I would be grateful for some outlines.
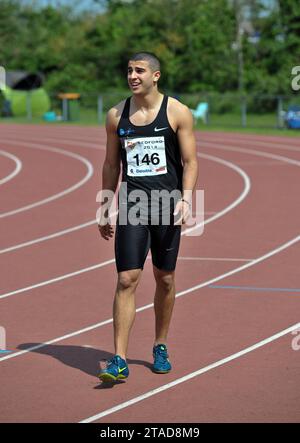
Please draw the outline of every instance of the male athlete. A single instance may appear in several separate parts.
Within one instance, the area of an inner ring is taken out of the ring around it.
[[[188,108],[177,100],[159,92],[158,83],[160,76],[160,62],[154,54],[146,52],[140,52],[131,57],[128,64],[127,79],[133,95],[109,110],[106,122],[107,140],[106,155],[102,175],[102,189],[116,191],[120,172],[120,163],[122,163],[122,185],[125,190],[119,193],[119,215],[116,226],[115,251],[118,279],[113,308],[115,355],[99,373],[99,378],[103,381],[114,381],[127,378],[130,373],[126,360],[129,335],[135,316],[135,293],[149,249],[151,249],[154,276],[156,283],[154,302],[155,320],[155,337],[153,349],[153,371],[157,373],[168,373],[171,369],[167,348],[167,336],[175,299],[175,286],[174,281],[176,262],[179,248],[181,224],[185,223],[190,215],[191,198],[197,179],[198,168],[195,138],[193,132],[193,118]],[[145,205],[140,205],[141,223],[131,223],[129,216],[126,224],[120,222],[122,210],[128,215],[133,206],[130,192],[144,192],[149,199]],[[153,191],[179,192],[180,196],[173,205],[153,204],[150,199]],[[110,223],[103,221],[104,213],[102,213],[98,226],[101,235],[106,241],[113,237],[113,229]],[[169,223],[162,223],[163,215],[170,215]],[[151,212],[154,218],[150,217]]]

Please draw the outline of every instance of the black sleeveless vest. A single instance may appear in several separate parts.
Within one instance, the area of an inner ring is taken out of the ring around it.
[[[168,96],[164,95],[161,107],[154,121],[148,125],[140,126],[136,126],[130,122],[130,98],[127,98],[118,126],[117,131],[120,141],[122,168],[122,182],[127,182],[127,192],[138,189],[144,191],[149,195],[152,190],[166,190],[170,192],[174,190],[182,191],[182,181],[183,169],[177,136],[170,125],[167,116],[167,110]],[[128,156],[131,146],[133,147],[132,153]],[[136,147],[138,144],[142,145],[142,149]],[[155,149],[164,145],[164,149]],[[134,156],[135,150],[136,148],[137,154]]]

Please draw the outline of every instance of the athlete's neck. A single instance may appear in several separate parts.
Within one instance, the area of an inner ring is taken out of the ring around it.
[[[144,109],[148,111],[148,110],[155,109],[160,102],[161,102],[163,95],[157,90],[145,95],[133,95],[132,98],[133,103],[137,110],[138,109]]]

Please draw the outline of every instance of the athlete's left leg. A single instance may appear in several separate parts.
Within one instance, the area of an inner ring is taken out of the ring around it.
[[[174,305],[175,301],[175,271],[167,271],[161,270],[153,266],[153,270],[156,283],[156,290],[154,300],[155,322],[155,341],[154,345],[161,344],[166,344],[171,319]]]
[[[155,322],[155,344],[166,344],[167,336],[172,315],[175,299],[175,271],[178,252],[179,251],[181,226],[160,225],[151,227],[151,248],[153,267],[153,271],[156,282],[156,290],[154,300]]]

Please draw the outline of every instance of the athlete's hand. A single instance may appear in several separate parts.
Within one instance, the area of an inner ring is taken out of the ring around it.
[[[113,237],[114,232],[113,228],[110,223],[110,221],[102,222],[102,224],[100,219],[100,221],[98,225],[98,227],[100,234],[105,240],[108,240]]]
[[[189,218],[190,216],[190,204],[185,200],[179,200],[176,205],[174,213],[175,220],[179,214],[179,219],[174,222],[174,225],[178,225],[185,224]]]
[[[114,233],[112,226],[108,223],[107,224],[103,226],[99,225],[98,226],[99,231],[101,236],[106,240],[108,240],[113,237],[113,233]]]

